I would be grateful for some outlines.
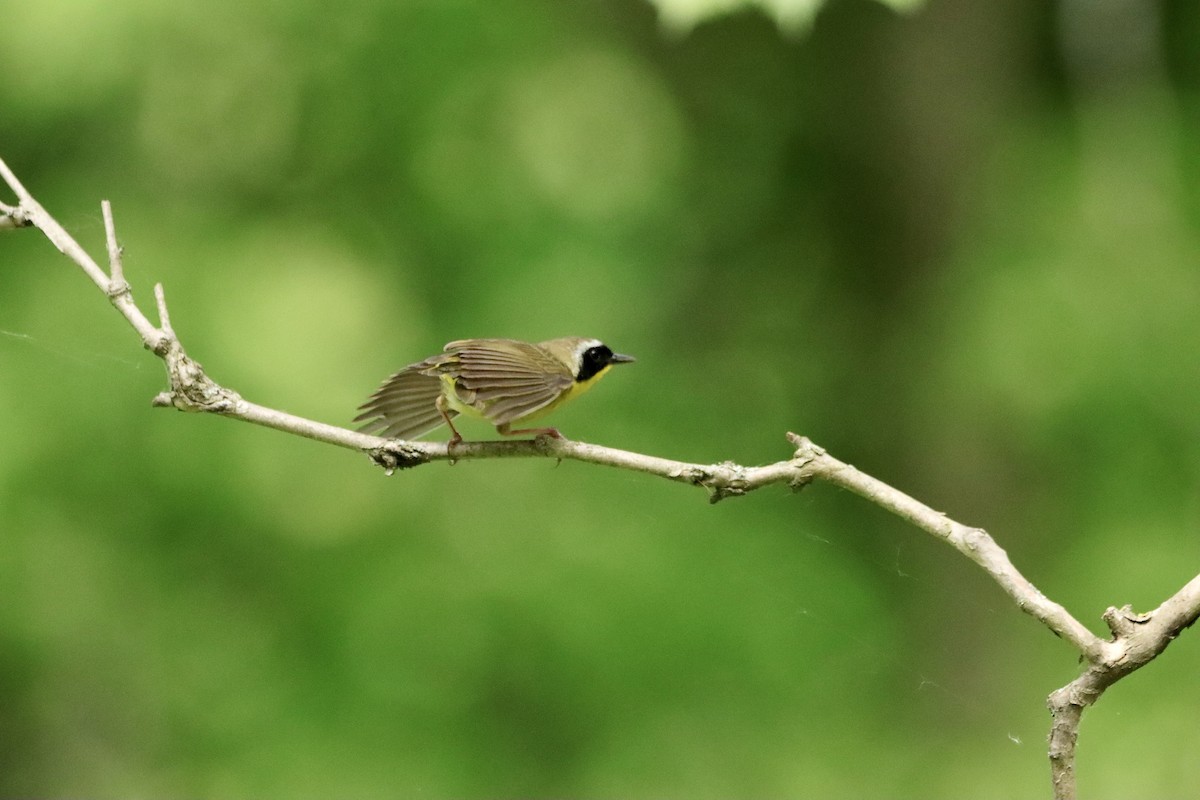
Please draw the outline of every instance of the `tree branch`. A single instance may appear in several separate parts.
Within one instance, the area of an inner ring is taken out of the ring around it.
[[[184,349],[172,327],[162,285],[155,285],[158,325],[153,324],[137,306],[125,277],[110,203],[102,202],[109,267],[107,274],[35,200],[1,159],[0,175],[17,196],[18,206],[0,203],[0,228],[37,227],[56,247],[85,272],[139,335],[145,347],[160,357],[166,366],[170,389],[155,396],[152,405],[188,411],[214,413],[365,453],[389,473],[436,461],[525,457],[567,459],[644,473],[705,488],[712,503],[770,485],[784,484],[797,491],[816,479],[842,487],[887,510],[951,546],[985,570],[1018,607],[1077,649],[1088,665],[1082,675],[1050,695],[1048,703],[1052,716],[1049,750],[1055,797],[1064,800],[1075,798],[1074,757],[1081,714],[1112,684],[1155,658],[1181,632],[1200,618],[1200,575],[1152,612],[1140,615],[1128,608],[1109,608],[1103,617],[1114,637],[1109,642],[1098,638],[1061,606],[1044,596],[1010,561],[1005,551],[982,529],[963,525],[896,489],[835,458],[805,437],[786,434],[795,451],[789,459],[763,466],[742,466],[729,461],[708,465],[682,462],[588,443],[543,436],[531,440],[443,443],[391,440],[299,417],[244,400],[237,392],[217,384]]]
[[[1049,752],[1056,799],[1075,800],[1074,760],[1079,726],[1083,710],[1096,702],[1111,685],[1155,659],[1184,630],[1200,619],[1200,576],[1196,576],[1155,610],[1139,615],[1127,605],[1119,609],[1110,606],[1102,617],[1115,637],[1106,646],[1105,657],[1092,660],[1084,673],[1049,696],[1047,704],[1052,716]]]
[[[141,337],[145,346],[156,353],[166,346],[163,334],[148,321],[133,301],[129,286],[124,281],[111,279],[61,225],[45,211],[14,175],[4,161],[0,159],[0,175],[17,196],[19,203],[10,218],[25,220],[25,224],[38,227],[56,248],[82,269],[92,282],[109,297],[112,303]],[[116,247],[114,234],[110,247]]]

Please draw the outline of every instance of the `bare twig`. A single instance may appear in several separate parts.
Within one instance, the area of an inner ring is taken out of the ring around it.
[[[115,226],[110,202],[104,199],[101,203],[106,235],[106,239],[110,268],[110,283],[108,291],[109,295],[127,292],[131,289],[124,279],[122,259],[123,251],[116,238]]]
[[[171,325],[169,313],[165,299],[165,291],[162,283],[156,283],[154,287],[154,292],[159,320],[160,328],[165,335],[170,338],[175,338],[175,334]]]
[[[143,344],[165,362],[171,389],[156,396],[152,404],[190,411],[214,413],[365,453],[389,473],[436,461],[524,457],[564,459],[631,470],[705,488],[712,503],[768,486],[782,483],[797,491],[816,479],[846,488],[950,545],[984,569],[1020,608],[1073,646],[1088,664],[1082,675],[1049,696],[1048,703],[1053,718],[1049,747],[1055,798],[1075,798],[1074,756],[1081,714],[1112,684],[1157,657],[1180,632],[1200,618],[1200,575],[1155,610],[1141,616],[1128,608],[1109,608],[1103,617],[1114,637],[1108,641],[1098,638],[1061,606],[1044,596],[1011,562],[1006,553],[983,529],[966,526],[834,457],[805,437],[787,434],[795,451],[789,459],[763,466],[688,463],[581,442],[543,436],[531,440],[443,443],[390,440],[311,420],[245,401],[237,392],[217,384],[185,352],[172,327],[161,283],[154,288],[159,324],[154,326],[136,305],[124,276],[110,203],[102,203],[110,270],[108,275],[35,200],[0,159],[0,175],[18,197],[18,206],[0,205],[0,227],[36,226],[107,295],[143,340]]]

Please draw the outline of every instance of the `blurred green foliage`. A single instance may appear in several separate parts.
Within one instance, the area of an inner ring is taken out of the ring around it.
[[[13,8],[0,29],[0,153],[48,209],[98,255],[103,251],[99,199],[112,199],[136,298],[149,309],[152,283],[163,281],[182,341],[218,380],[258,402],[342,424],[384,375],[458,337],[596,335],[640,360],[552,419],[570,436],[691,461],[784,459],[789,428],[965,522],[987,526],[1034,583],[1095,628],[1106,605],[1154,606],[1198,571],[1200,504],[1200,182],[1200,15],[1194,3],[935,3],[909,16],[866,1],[829,4],[803,38],[787,37],[756,13],[735,14],[668,36],[645,2],[392,2],[187,5],[56,0]],[[1048,795],[1045,695],[1077,674],[1077,658],[958,555],[863,502],[820,485],[793,497],[780,488],[709,508],[699,493],[644,477],[575,464],[483,462],[431,466],[386,479],[361,456],[228,421],[150,410],[162,371],[88,282],[32,230],[0,234],[0,795],[118,797],[516,796],[1001,798]],[[1160,661],[1117,687],[1085,719],[1078,772],[1087,797],[1179,796],[1195,786],[1196,635],[1184,635]]]

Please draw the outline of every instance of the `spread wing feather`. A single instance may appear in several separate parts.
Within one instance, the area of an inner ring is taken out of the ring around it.
[[[355,418],[354,422],[365,422],[360,431],[392,438],[410,439],[418,437],[443,424],[445,420],[437,409],[435,403],[441,392],[441,380],[437,375],[428,373],[429,362],[421,362],[409,366],[389,377],[373,395],[360,408],[362,412]],[[452,410],[450,416],[456,415]]]
[[[444,349],[455,357],[454,373],[457,384],[472,391],[475,396],[473,405],[494,425],[507,424],[544,408],[559,398],[574,383],[574,377],[569,367],[540,347],[526,342],[504,339],[475,339],[452,342]]]
[[[488,410],[488,417],[497,425],[507,424],[528,417],[552,403],[555,397],[546,397],[542,395],[530,395],[526,396],[514,396],[490,406]]]

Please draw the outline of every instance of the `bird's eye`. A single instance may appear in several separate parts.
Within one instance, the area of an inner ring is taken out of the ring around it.
[[[585,355],[586,360],[595,364],[607,364],[612,355],[612,351],[607,346],[601,345],[589,349]]]
[[[611,349],[604,345],[598,345],[585,350],[581,357],[579,373],[576,379],[578,381],[584,381],[594,376],[610,363],[613,355]]]

